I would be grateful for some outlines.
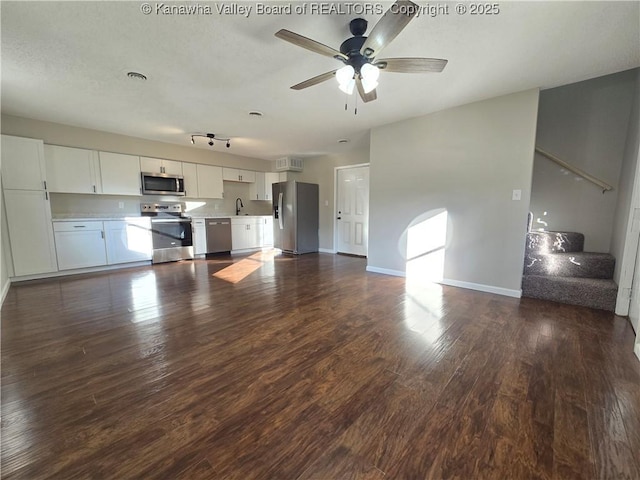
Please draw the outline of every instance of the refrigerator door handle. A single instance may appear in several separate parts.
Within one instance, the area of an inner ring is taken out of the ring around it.
[[[283,223],[283,193],[281,192],[279,193],[278,204],[278,209],[279,213],[278,217],[279,223],[279,228],[282,230],[284,228]]]

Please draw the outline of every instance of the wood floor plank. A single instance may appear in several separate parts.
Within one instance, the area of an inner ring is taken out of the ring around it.
[[[196,479],[461,478],[624,478],[640,477],[640,364],[633,354],[633,333],[627,320],[610,313],[531,299],[516,299],[365,272],[366,259],[323,254],[294,257],[264,253],[254,256],[226,256],[16,284],[11,287],[2,308],[1,341],[2,442],[0,446],[2,479],[97,478]],[[250,270],[234,266],[246,260],[259,267]]]

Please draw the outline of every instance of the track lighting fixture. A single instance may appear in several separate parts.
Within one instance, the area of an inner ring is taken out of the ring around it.
[[[215,136],[215,134],[209,133],[205,134],[192,134],[191,137],[191,143],[195,145],[195,141],[194,137],[203,137],[208,139],[208,145],[210,146],[214,146],[214,139],[219,141],[226,142],[226,147],[229,148],[231,146],[229,138],[220,138]]]

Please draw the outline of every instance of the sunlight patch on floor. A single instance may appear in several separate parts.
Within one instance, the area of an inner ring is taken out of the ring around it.
[[[270,250],[257,252],[237,262],[232,264],[213,274],[213,277],[235,284],[241,281],[249,275],[264,266],[265,263],[272,262],[276,252],[272,249]]]

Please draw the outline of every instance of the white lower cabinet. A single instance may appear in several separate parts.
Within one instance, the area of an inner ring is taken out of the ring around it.
[[[255,249],[273,246],[273,224],[272,217],[268,216],[248,216],[244,217],[231,217],[232,237],[232,250],[242,250]]]
[[[207,252],[206,225],[205,218],[201,219],[192,219],[193,234],[194,254],[199,255],[206,254]]]
[[[101,266],[106,264],[107,260],[103,227],[103,222],[99,221],[76,222],[62,221],[53,222],[57,257],[59,270],[65,270]]]
[[[263,223],[262,246],[265,247],[273,247],[274,245],[273,219],[274,217],[268,216],[263,217]]]
[[[132,218],[123,220],[114,220],[104,221],[104,227],[106,238],[107,261],[108,265],[142,261],[152,260],[152,240],[150,218]]]
[[[231,217],[232,237],[232,250],[238,250],[255,249],[261,247],[261,224],[260,217]]]

